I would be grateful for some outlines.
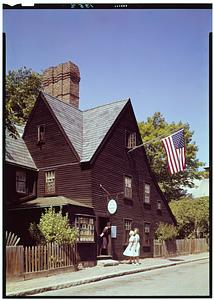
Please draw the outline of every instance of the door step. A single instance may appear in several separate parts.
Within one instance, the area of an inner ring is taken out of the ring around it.
[[[99,255],[98,257],[97,255],[97,260],[105,260],[112,259],[112,256],[110,255]]]
[[[111,259],[104,259],[102,260],[98,260],[97,262],[97,266],[105,267],[110,266],[114,266],[119,265],[119,262],[115,260]]]

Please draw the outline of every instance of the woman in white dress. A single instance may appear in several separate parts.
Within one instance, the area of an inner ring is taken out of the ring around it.
[[[124,256],[128,256],[129,258],[129,263],[131,264],[133,261],[133,248],[134,250],[133,246],[135,241],[134,232],[133,230],[130,230],[129,234],[130,238],[129,236],[129,241],[128,245],[123,253]]]
[[[134,230],[134,239],[133,248],[133,252],[134,264],[135,262],[139,265],[140,264],[139,260],[140,252],[140,241],[139,230],[140,229],[136,228]]]

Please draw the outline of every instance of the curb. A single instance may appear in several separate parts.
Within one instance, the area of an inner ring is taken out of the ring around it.
[[[38,294],[44,292],[62,289],[80,285],[99,281],[116,277],[138,273],[147,271],[151,271],[151,270],[164,268],[174,266],[176,265],[189,263],[202,260],[208,259],[208,257],[204,257],[206,258],[198,258],[187,261],[177,261],[175,262],[152,266],[134,269],[132,270],[123,271],[106,275],[102,275],[88,278],[82,280],[78,280],[66,283],[53,286],[54,285],[40,288],[37,288],[29,290],[6,294],[6,297],[13,297],[28,296]]]

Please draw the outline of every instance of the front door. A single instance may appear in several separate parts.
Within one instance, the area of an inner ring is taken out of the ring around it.
[[[100,235],[103,231],[103,230],[107,224],[108,221],[109,223],[109,218],[107,217],[98,217],[98,223],[97,227],[98,237],[98,243],[97,254],[98,256],[103,255],[111,255],[111,237],[109,233],[108,238],[108,244],[106,249],[105,245],[106,247],[105,242],[100,236]]]

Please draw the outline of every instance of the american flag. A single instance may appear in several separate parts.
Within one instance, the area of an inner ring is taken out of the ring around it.
[[[186,167],[185,152],[184,132],[184,129],[182,129],[167,137],[162,139],[162,142],[167,154],[168,164],[169,169],[171,174],[178,173],[176,172],[184,171]]]

